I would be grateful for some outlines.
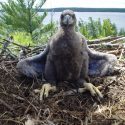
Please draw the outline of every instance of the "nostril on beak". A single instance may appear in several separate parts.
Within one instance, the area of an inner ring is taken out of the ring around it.
[[[68,15],[64,16],[68,19],[70,19],[70,16]]]
[[[67,14],[64,18],[63,22],[65,22],[63,23],[68,25],[69,24],[70,16],[68,15]]]

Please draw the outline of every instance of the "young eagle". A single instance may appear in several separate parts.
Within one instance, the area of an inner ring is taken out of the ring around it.
[[[47,46],[44,52],[39,55],[25,59],[19,62],[17,65],[18,70],[22,73],[28,76],[33,77],[33,76],[37,77],[41,75],[43,73],[47,83],[43,84],[42,87],[40,94],[40,99],[43,100],[43,97],[48,97],[50,91],[56,91],[56,86],[59,82],[66,81],[71,82],[78,85],[82,85],[88,90],[89,90],[92,95],[98,95],[102,99],[102,95],[100,91],[92,84],[88,82],[89,77],[88,76],[88,75],[97,76],[102,76],[110,72],[109,71],[109,70],[113,63],[117,60],[115,56],[110,54],[106,54],[92,51],[88,48],[87,43],[84,37],[79,33],[75,31],[76,21],[76,17],[73,11],[71,10],[64,10],[61,15],[60,18],[60,28],[58,32],[52,37]]]

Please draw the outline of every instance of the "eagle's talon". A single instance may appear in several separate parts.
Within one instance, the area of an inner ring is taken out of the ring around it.
[[[89,83],[84,83],[84,87],[88,90],[89,90],[92,96],[96,96],[100,98],[103,98],[103,95],[102,94],[97,87],[96,88],[93,84]]]
[[[98,88],[93,85],[94,91],[95,89],[96,94],[99,98],[103,98],[103,96],[101,92],[100,92]]]
[[[40,91],[40,101],[42,101],[45,97],[46,99],[49,95],[49,92],[52,91],[56,91],[56,86],[53,86],[49,83],[47,83],[43,85],[41,90]]]

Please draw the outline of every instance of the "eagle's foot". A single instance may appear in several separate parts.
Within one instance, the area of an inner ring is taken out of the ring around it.
[[[45,83],[44,85],[43,83],[42,89],[40,91],[40,101],[44,100],[43,99],[48,97],[49,96],[49,92],[55,92],[56,90],[56,86],[53,86],[49,83]]]
[[[103,96],[99,89],[96,87],[91,83],[84,83],[84,88],[85,86],[86,90],[90,91],[90,92],[92,96],[96,96],[100,98],[103,98]]]

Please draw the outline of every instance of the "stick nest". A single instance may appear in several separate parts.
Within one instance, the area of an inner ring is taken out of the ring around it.
[[[116,75],[103,77],[91,78],[91,82],[97,86],[100,85],[102,86],[102,92],[105,98],[101,101],[97,100],[88,93],[87,92],[82,94],[76,93],[74,95],[66,96],[61,93],[65,92],[63,88],[69,88],[65,86],[59,88],[60,90],[59,92],[51,94],[52,95],[41,103],[39,99],[39,94],[34,93],[34,89],[42,87],[42,81],[38,80],[29,79],[25,77],[21,77],[18,73],[16,69],[17,61],[6,60],[1,58],[0,61],[0,124],[3,125],[124,125],[125,123],[125,81],[125,69],[122,67],[125,67],[125,61],[119,61],[119,67],[122,69],[120,73]]]

